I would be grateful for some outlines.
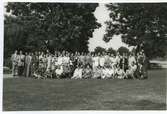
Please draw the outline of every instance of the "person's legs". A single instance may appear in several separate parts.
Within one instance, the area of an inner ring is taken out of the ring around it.
[[[23,75],[24,71],[24,66],[21,66],[21,73],[20,71],[21,75],[22,77],[24,74]]]
[[[28,68],[27,70],[28,67],[26,63],[24,69],[23,73],[24,71],[24,76],[27,77],[27,72]]]
[[[26,73],[26,77],[29,77],[30,71],[30,65],[27,65]]]
[[[15,72],[16,66],[15,64],[12,64],[12,75],[15,76]]]

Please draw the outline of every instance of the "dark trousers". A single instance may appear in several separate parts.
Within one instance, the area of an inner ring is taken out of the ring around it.
[[[18,66],[18,76],[23,76],[24,68],[24,66]]]

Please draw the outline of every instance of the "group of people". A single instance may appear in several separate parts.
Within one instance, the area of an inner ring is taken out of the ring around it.
[[[93,78],[108,79],[112,79],[116,78],[121,79],[142,79],[147,77],[147,71],[145,63],[146,58],[143,50],[139,51],[137,54],[133,53],[128,54],[123,52],[122,56],[118,51],[115,56],[114,54],[105,52],[101,53],[79,53],[81,52],[72,53],[65,51],[60,51],[62,52],[57,51],[53,54],[48,51],[48,50],[45,52],[41,51],[31,52],[25,52],[24,55],[22,51],[17,52],[17,49],[12,55],[11,59],[12,63],[12,72],[13,76],[23,76],[27,77],[44,78],[56,78],[60,79],[61,78],[82,79]]]

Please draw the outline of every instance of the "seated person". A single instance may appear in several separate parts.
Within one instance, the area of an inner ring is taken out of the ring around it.
[[[73,76],[70,78],[75,79],[81,79],[82,78],[82,74],[83,70],[82,66],[78,65],[74,72]]]
[[[71,69],[70,64],[65,64],[67,65],[63,65],[63,77],[66,78],[71,78],[71,74],[70,76],[71,72]]]
[[[110,66],[105,66],[102,71],[103,75],[102,76],[103,80],[105,78],[111,78],[112,76],[113,71],[112,73],[111,70],[109,67]]]
[[[109,68],[109,72],[108,72],[110,76],[110,78],[114,78],[115,72],[115,71],[114,67],[110,66],[109,66],[108,70]]]
[[[34,73],[33,75],[34,77],[39,79],[44,77],[45,75],[44,76],[45,70],[44,64],[41,58],[39,62],[39,67],[38,68]]]
[[[119,65],[114,64],[112,67],[113,73],[112,78],[118,78],[116,76],[117,66]]]
[[[56,70],[55,69],[56,76],[57,78],[61,78],[61,77],[63,73],[63,66],[58,66]]]
[[[115,73],[115,75],[116,75],[118,79],[124,79],[125,77],[125,73],[123,69],[121,69],[118,65]]]
[[[135,74],[137,69],[137,66],[133,61],[130,66],[129,67],[129,68],[126,73],[126,78],[133,78],[134,79],[135,78]]]
[[[83,70],[83,78],[87,79],[85,78],[91,78],[92,76],[92,70],[89,64],[85,66],[87,67]]]
[[[102,70],[100,66],[97,66],[97,67],[93,69],[93,77],[91,78],[101,78],[102,74]]]

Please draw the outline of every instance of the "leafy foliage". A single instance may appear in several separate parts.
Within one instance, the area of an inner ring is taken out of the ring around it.
[[[106,49],[102,47],[98,46],[94,49],[94,53],[101,53],[106,52]]]
[[[119,47],[117,51],[121,54],[119,55],[123,55],[123,53],[129,54],[129,49],[125,47],[121,46],[120,49]]]
[[[167,4],[163,3],[164,4],[158,3],[154,3],[150,4],[144,3],[135,3],[131,4],[129,3],[125,3],[123,4],[108,4],[106,5],[107,7],[110,12],[110,16],[111,20],[106,22],[107,26],[106,32],[107,30],[107,32],[104,37],[104,39],[107,43],[111,38],[112,40],[113,35],[121,35],[122,39],[122,41],[130,45],[131,46],[138,46],[142,43],[146,54],[149,58],[160,57],[161,57],[165,56],[167,48],[167,12],[166,14],[167,8]]]
[[[109,48],[108,48],[107,52],[109,53],[113,53],[112,54],[116,55],[116,50],[115,50],[111,47]]]
[[[11,16],[5,16],[5,50],[23,49],[24,50],[35,50],[39,49],[42,50],[49,49],[52,53],[54,49],[60,50],[77,51],[82,51],[87,52],[88,50],[88,42],[89,38],[91,38],[94,31],[94,29],[99,28],[101,25],[95,21],[97,21],[93,13],[98,5],[99,4],[77,3],[78,4],[72,3],[20,3],[14,2],[16,3],[8,3],[6,7],[7,12],[11,12]],[[7,51],[5,51],[6,55]]]

